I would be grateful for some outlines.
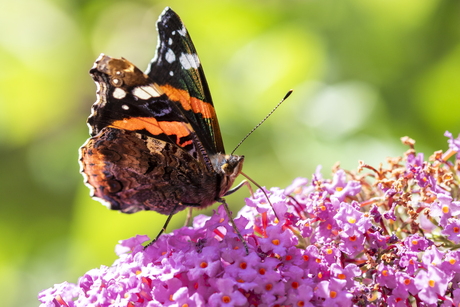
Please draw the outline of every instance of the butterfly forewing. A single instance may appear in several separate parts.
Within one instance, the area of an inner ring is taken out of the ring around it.
[[[180,103],[185,117],[189,120],[191,125],[194,129],[196,134],[206,150],[210,155],[225,152],[220,131],[211,96],[205,76],[198,56],[189,34],[181,20],[177,14],[169,8],[166,8],[160,17],[157,23],[158,38],[158,44],[155,56],[147,69],[147,73],[151,79],[159,85],[170,98]]]
[[[96,61],[90,73],[98,86],[98,98],[92,108],[92,113],[88,119],[92,137],[96,136],[104,127],[111,127],[131,131],[135,131],[140,134],[174,144],[187,152],[194,158],[203,161],[207,160],[201,156],[200,144],[194,137],[194,130],[187,119],[176,104],[170,100],[166,94],[146,75],[126,59],[116,59],[101,55]]]

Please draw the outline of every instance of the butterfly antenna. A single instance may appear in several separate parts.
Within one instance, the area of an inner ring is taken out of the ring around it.
[[[265,118],[248,133],[240,142],[231,153],[232,156],[233,154],[244,141],[260,126],[263,122],[267,120],[270,115],[290,96],[293,91],[291,88],[285,96],[275,107]]]

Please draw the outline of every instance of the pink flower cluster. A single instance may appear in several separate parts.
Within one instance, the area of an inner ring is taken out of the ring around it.
[[[455,246],[460,240],[460,202],[454,199],[459,195],[460,159],[451,164],[447,159],[459,151],[460,137],[454,140],[450,133],[445,133],[449,138],[449,149],[446,153],[436,152],[427,163],[422,154],[416,154],[412,140],[403,137],[403,142],[410,146],[403,165],[402,158],[388,159],[389,168],[374,168],[361,162],[359,174],[336,168],[332,180],[323,179],[318,167],[311,181],[299,177],[285,190],[274,188],[265,191],[269,196],[273,209],[262,191],[257,191],[253,197],[246,199],[246,204],[234,221],[249,246],[249,255],[235,233],[222,206],[210,218],[202,215],[195,218],[193,228],[182,228],[160,237],[158,241],[144,250],[142,243],[148,241],[148,237],[140,236],[122,241],[115,249],[120,258],[110,267],[103,266],[89,271],[75,284],[64,282],[41,292],[39,298],[42,307],[105,306],[135,307],[172,306],[407,306],[460,306],[460,251],[455,250]]]

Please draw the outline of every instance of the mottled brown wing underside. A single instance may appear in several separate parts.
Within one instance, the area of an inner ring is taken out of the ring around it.
[[[177,211],[183,210],[187,206],[205,207],[214,203],[215,195],[217,188],[216,177],[209,174],[198,162],[185,152],[169,143],[133,132],[116,129],[108,127],[103,129],[97,136],[89,139],[81,149],[81,160],[82,173],[86,174],[86,180],[92,191],[92,196],[104,201],[109,208],[127,213],[132,213],[142,210],[152,210],[164,214],[170,214],[176,203],[181,203]]]

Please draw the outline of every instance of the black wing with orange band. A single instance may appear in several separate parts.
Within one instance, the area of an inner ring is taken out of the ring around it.
[[[160,16],[157,23],[158,39],[158,44],[155,56],[148,68],[146,72],[153,81],[158,84],[167,95],[174,101],[180,101],[183,113],[195,130],[197,135],[202,142],[209,154],[221,153],[225,153],[219,126],[208,85],[198,56],[189,34],[179,16],[171,9],[167,7]]]
[[[184,26],[177,15],[167,7],[157,22],[159,34],[159,42],[155,58],[150,64],[147,74],[142,73],[136,66],[124,59],[116,59],[103,55],[98,58],[90,72],[98,87],[98,98],[92,109],[92,113],[88,119],[92,137],[96,135],[105,127],[110,127],[132,131],[174,144],[187,152],[196,159],[203,158],[210,167],[208,154],[225,153],[216,116],[207,84],[198,58],[192,42]]]
[[[90,72],[98,87],[97,100],[93,105],[91,114],[88,119],[88,124],[92,136],[96,136],[103,128],[108,127],[132,131],[168,142],[176,145],[188,152],[197,160],[200,146],[193,129],[179,108],[150,78],[131,63],[125,59],[116,59],[102,54],[96,61]]]

